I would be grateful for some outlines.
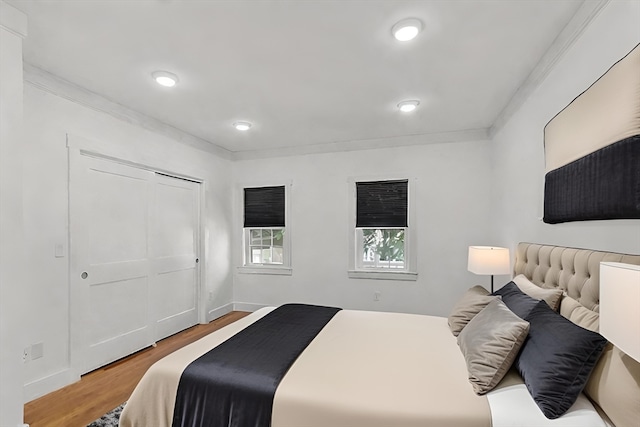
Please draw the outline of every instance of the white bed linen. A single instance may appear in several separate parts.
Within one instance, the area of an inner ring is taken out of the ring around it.
[[[442,427],[490,427],[492,421],[486,397],[475,395],[467,379],[466,363],[448,326],[446,318],[405,314],[341,310],[325,327],[299,357],[280,383],[274,399],[272,421],[272,427],[423,427],[427,424]],[[271,308],[262,309],[171,354],[154,364],[143,377],[126,405],[120,420],[120,427],[170,427],[178,384],[182,372],[190,362],[267,313]]]
[[[610,427],[602,421],[587,398],[582,396],[566,415],[557,420],[547,420],[533,401],[517,373],[511,372],[487,398],[474,395],[467,378],[466,365],[445,318],[405,314],[342,310],[322,331],[292,366],[276,391],[272,422],[273,427],[343,427],[336,420],[350,419],[349,427],[424,426],[425,415],[439,426],[451,425],[462,426],[523,427]],[[273,310],[270,306],[251,314],[169,355],[152,366],[137,386],[123,412],[119,427],[170,427],[178,382],[183,370],[193,360]]]
[[[489,427],[491,423],[489,406],[485,397],[476,395],[468,381],[466,363],[448,326],[446,318],[411,314],[342,310],[323,329],[291,367],[277,389],[273,408],[272,425],[276,427],[421,427],[429,426],[448,427]]]
[[[492,427],[611,427],[600,416],[593,405],[585,395],[581,393],[572,407],[560,418],[552,420],[545,417],[529,393],[522,379],[513,369],[507,375],[497,387],[487,394],[492,416]]]

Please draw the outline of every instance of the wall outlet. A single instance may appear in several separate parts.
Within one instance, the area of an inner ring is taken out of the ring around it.
[[[380,301],[381,297],[381,292],[379,291],[375,291],[374,293],[373,300],[376,301]]]
[[[54,249],[54,253],[56,258],[61,258],[65,256],[65,251],[64,244],[60,243],[56,243]]]

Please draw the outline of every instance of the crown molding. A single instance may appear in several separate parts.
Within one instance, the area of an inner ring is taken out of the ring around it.
[[[1,0],[0,1],[0,27],[22,38],[27,37],[28,20],[26,15],[22,12],[11,5]]]
[[[540,85],[559,61],[566,53],[600,12],[612,0],[585,0],[565,27],[559,34],[551,45],[543,55],[526,79],[520,86],[494,121],[489,130],[489,137],[493,138],[505,125],[514,114],[519,110],[529,97]]]
[[[24,62],[24,77],[25,83],[68,100],[170,138],[191,147],[231,160],[243,160],[374,149],[441,143],[491,139],[498,133],[541,83],[599,13],[612,0],[585,0],[569,22],[546,51],[529,75],[516,91],[489,128],[474,129],[457,131],[408,135],[356,140],[338,141],[311,145],[242,151],[231,151],[158,120],[131,109],[109,99],[30,64]],[[0,26],[22,37],[27,35],[27,20],[26,15],[5,2],[0,0]]]
[[[28,63],[24,63],[24,81],[28,84],[57,96],[100,112],[108,114],[121,120],[167,137],[194,148],[228,159],[232,159],[232,152],[226,149],[153,118],[131,109],[75,84]]]
[[[304,155],[330,153],[377,149],[443,143],[447,143],[471,141],[481,141],[489,139],[487,128],[434,133],[416,134],[375,138],[332,142],[309,145],[257,150],[252,150],[233,152],[232,160],[247,160]]]
[[[187,145],[219,156],[229,160],[243,160],[350,151],[451,142],[458,142],[474,140],[489,140],[487,128],[435,133],[429,133],[343,141],[291,147],[242,151],[231,151],[185,132],[158,120],[131,109],[28,63],[24,63],[24,81],[28,84],[57,96],[100,112],[105,113],[131,124],[144,128],[170,138]]]

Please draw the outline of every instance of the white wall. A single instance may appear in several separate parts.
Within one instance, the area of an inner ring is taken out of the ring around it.
[[[542,131],[547,121],[640,41],[640,2],[612,1],[599,15],[540,86],[491,141],[476,141],[239,161],[232,163],[158,134],[27,85],[24,92],[25,115],[24,176],[19,162],[11,162],[2,151],[2,300],[1,325],[2,406],[0,425],[12,427],[21,414],[14,388],[21,384],[21,347],[43,341],[45,356],[25,365],[27,399],[63,386],[71,379],[69,361],[68,190],[67,132],[90,141],[91,148],[110,156],[204,179],[206,187],[205,242],[206,295],[212,291],[214,300],[206,302],[210,318],[225,310],[215,310],[232,302],[274,305],[294,301],[342,306],[346,308],[397,311],[446,315],[456,298],[473,283],[488,283],[489,279],[466,272],[467,247],[473,244],[514,246],[519,240],[640,253],[640,221],[601,221],[548,225],[541,222],[544,165]],[[382,176],[386,173],[417,178],[416,207],[418,274],[417,282],[356,279],[348,279],[348,177]],[[240,275],[236,270],[242,259],[240,184],[278,181],[291,181],[292,276]],[[4,254],[24,240],[30,268],[14,268],[10,281],[20,280],[21,287],[7,285]],[[2,83],[8,80],[16,91],[22,86],[5,66],[5,54],[18,48],[2,35]],[[8,240],[4,233],[5,213],[23,223]],[[68,254],[63,258],[54,258],[54,245],[63,242]],[[2,122],[4,127],[8,93],[2,86]],[[22,202],[5,211],[5,196]],[[3,126],[2,149],[16,149],[15,145],[7,147]],[[374,290],[382,293],[381,301],[373,302]],[[14,108],[22,101],[16,94]]]
[[[0,427],[15,427],[21,425],[23,416],[22,401],[23,368],[22,363],[22,346],[20,326],[24,317],[22,307],[25,300],[23,289],[26,285],[25,270],[25,247],[23,243],[22,174],[23,147],[20,136],[23,112],[22,92],[23,86],[22,61],[22,39],[26,34],[26,16],[4,2],[0,2]]]
[[[600,13],[521,108],[494,137],[492,148],[493,178],[493,201],[492,208],[494,233],[501,245],[513,247],[519,241],[525,241],[640,254],[640,220],[621,220],[574,222],[552,225],[541,222],[543,209],[544,167],[543,128],[547,122],[640,42],[640,1],[611,1]]]
[[[27,83],[24,92],[25,116],[24,173],[23,177],[24,237],[30,267],[24,273],[26,297],[30,304],[20,308],[28,314],[20,327],[25,345],[43,342],[44,346],[44,358],[30,361],[26,366],[25,391],[27,401],[61,387],[76,379],[70,365],[69,342],[70,317],[69,312],[68,172],[67,133],[72,144],[82,140],[82,148],[112,157],[204,180],[206,189],[204,219],[205,254],[201,254],[206,275],[204,279],[207,320],[214,316],[209,311],[230,304],[232,300],[232,277],[230,273],[230,249],[231,163],[214,155],[191,147],[166,137],[54,95]],[[55,244],[64,244],[66,253],[64,258],[55,258],[54,253]],[[209,300],[210,291],[214,297]]]
[[[493,244],[489,233],[490,179],[489,141],[462,142],[372,150],[239,161],[234,164],[236,202],[242,197],[241,183],[269,185],[275,181],[291,180],[293,184],[290,194],[290,216],[287,220],[292,240],[292,276],[274,276],[234,273],[234,298],[235,302],[275,305],[288,302],[305,302],[340,306],[344,308],[410,312],[443,315],[448,313],[453,303],[468,287],[477,282],[489,284],[489,278],[471,275],[466,269],[468,246],[474,244]],[[348,177],[384,177],[386,173],[416,178],[416,209],[418,276],[417,282],[361,279],[348,279],[348,236]],[[235,267],[242,264],[242,202],[234,204],[236,221],[234,243]],[[374,290],[382,293],[381,301],[373,302]]]
[[[338,305],[347,308],[401,311],[445,315],[459,294],[472,284],[488,282],[488,278],[476,277],[466,271],[466,248],[472,244],[501,245],[515,249],[517,242],[526,241],[640,254],[640,220],[591,221],[550,225],[542,222],[544,171],[543,127],[550,119],[640,41],[640,3],[636,1],[611,1],[599,14],[524,104],[496,134],[490,142],[474,142],[302,156],[236,162],[234,170],[235,184],[293,180],[290,223],[292,227],[293,273],[291,277],[242,274],[234,271],[234,301],[261,305],[275,305],[291,301]],[[347,278],[347,179],[351,176],[369,176],[386,172],[418,176],[417,200],[419,280],[415,282],[379,281]],[[241,204],[235,203],[234,267],[242,265]],[[373,291],[382,291],[382,301],[373,302]],[[496,277],[496,286],[504,283],[508,277]],[[234,195],[241,197],[237,187]]]

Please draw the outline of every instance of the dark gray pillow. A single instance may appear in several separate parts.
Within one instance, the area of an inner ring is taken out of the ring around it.
[[[564,414],[573,404],[584,387],[607,342],[600,334],[587,330],[571,322],[550,308],[545,301],[539,301],[525,317],[530,324],[529,334],[514,364],[524,381],[531,396],[547,418],[554,419]]]
[[[500,296],[509,309],[522,319],[526,319],[526,317],[537,304],[540,300],[531,297],[522,292],[515,283],[512,281],[501,288],[492,293],[491,295]]]

